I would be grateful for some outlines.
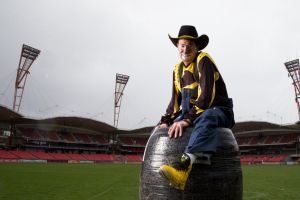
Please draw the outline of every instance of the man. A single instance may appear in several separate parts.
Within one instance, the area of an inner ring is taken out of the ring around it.
[[[233,107],[232,101],[228,96],[225,84],[222,77],[217,68],[215,63],[209,55],[201,50],[205,48],[209,41],[208,36],[203,34],[199,38],[195,26],[185,25],[180,28],[179,33],[177,38],[169,37],[172,42],[178,49],[181,62],[176,65],[173,74],[173,88],[171,100],[164,116],[162,116],[160,123],[157,128],[165,128],[169,127],[168,134],[170,138],[176,138],[182,136],[184,128],[191,126],[194,127],[187,146],[180,159],[169,165],[164,165],[160,166],[159,173],[170,181],[170,185],[180,190],[184,190],[188,177],[192,168],[192,164],[201,156],[206,155],[210,155],[216,152],[217,144],[217,132],[212,130],[218,127],[223,127],[232,128],[234,124]]]

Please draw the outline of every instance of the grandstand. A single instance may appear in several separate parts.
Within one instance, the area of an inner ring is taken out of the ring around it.
[[[241,155],[241,162],[244,164],[280,164],[284,163],[293,164],[299,164],[300,156],[299,152],[300,148],[300,124],[296,123],[296,124],[282,126],[265,122],[245,122],[241,123],[237,123],[233,130],[235,134],[240,149]]]
[[[153,127],[149,127],[133,130],[120,130],[105,123],[89,119],[76,117],[60,117],[45,119],[33,119],[27,118],[3,106],[0,106],[0,162],[59,162],[72,163],[89,162],[93,163],[112,162],[141,162],[144,150]],[[239,145],[241,154],[241,163],[246,164],[300,164],[300,124],[295,124],[282,126],[265,122],[240,122],[235,125],[233,131]]]
[[[47,162],[111,162],[141,162],[143,152],[149,135],[146,137],[131,137],[129,132],[116,130],[116,128],[104,123],[89,119],[76,117],[61,117],[38,120],[27,118],[3,106],[0,106],[0,161],[5,162],[13,162],[21,160],[31,161],[40,160]]]

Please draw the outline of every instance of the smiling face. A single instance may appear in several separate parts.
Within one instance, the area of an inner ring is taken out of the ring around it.
[[[178,52],[179,50],[179,55],[182,61],[186,66],[190,64],[193,61],[197,54],[197,47],[196,43],[192,40],[184,39],[179,39],[177,44]]]

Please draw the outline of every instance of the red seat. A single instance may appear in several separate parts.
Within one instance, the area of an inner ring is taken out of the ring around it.
[[[18,157],[18,158],[23,159],[34,160],[38,158],[36,157],[29,152],[26,151],[12,150],[10,152]]]
[[[17,156],[13,154],[8,151],[4,150],[0,150],[0,159],[18,159],[18,156]]]

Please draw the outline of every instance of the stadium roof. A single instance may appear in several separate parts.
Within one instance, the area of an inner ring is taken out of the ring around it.
[[[130,134],[139,135],[149,135],[154,127],[146,127],[138,129],[132,130],[119,130],[112,126],[103,122],[98,121],[91,119],[71,116],[67,117],[58,117],[43,119],[34,119],[26,117],[0,104],[0,122],[12,123],[21,124],[45,124],[55,126],[60,126],[85,129],[105,133],[109,133],[113,132],[124,135]],[[270,132],[270,130],[286,130],[284,131],[293,130],[300,130],[300,124],[298,123],[293,124],[289,125],[281,125],[264,122],[249,121],[243,122],[236,123],[232,131],[236,134],[265,132],[263,131],[266,130],[266,132]]]
[[[133,130],[119,130],[116,132],[120,135],[125,136],[133,136],[131,135],[140,136],[149,136],[151,133],[154,127],[155,126],[151,126],[149,127],[145,127]]]
[[[0,105],[0,121],[10,121],[10,120],[23,117],[22,115],[4,106]]]
[[[43,119],[34,119],[25,117],[18,113],[4,106],[0,105],[0,121],[2,122],[20,124],[40,124],[55,125],[68,127],[72,127],[86,129],[100,132],[109,133],[116,131],[116,128],[108,124],[91,119],[78,117],[58,117]]]
[[[248,121],[246,122],[242,122],[236,123],[234,127],[233,128],[233,132],[237,133],[239,132],[250,131],[266,129],[278,129],[283,127],[281,125],[266,122]]]
[[[241,136],[251,136],[259,134],[273,135],[274,134],[284,134],[299,133],[300,131],[300,125],[298,124],[285,125],[281,125],[265,122],[250,121],[246,122],[242,122],[236,123],[237,124],[233,127],[233,131],[236,135]]]

